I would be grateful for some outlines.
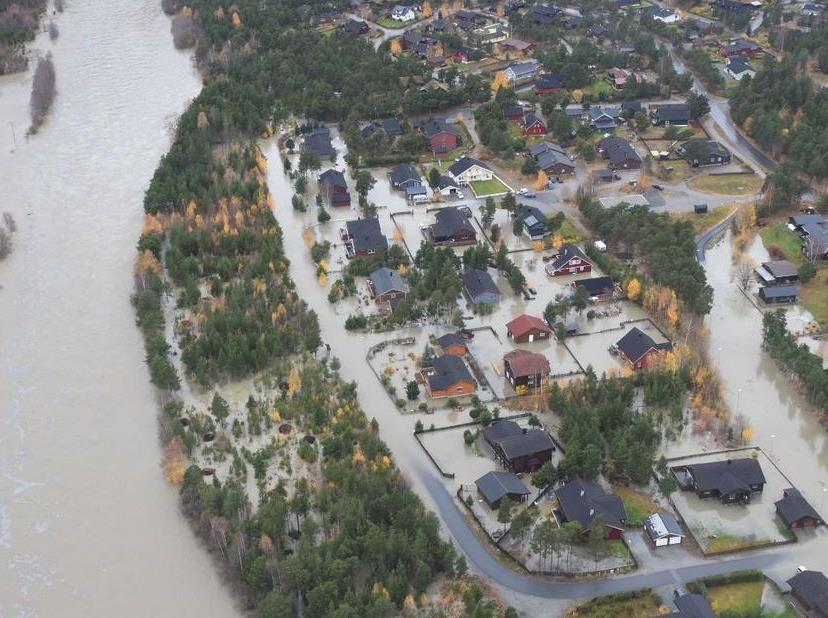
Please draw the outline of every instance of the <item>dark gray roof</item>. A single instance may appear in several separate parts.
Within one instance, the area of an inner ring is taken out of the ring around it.
[[[432,364],[433,372],[426,377],[432,390],[445,390],[455,385],[461,381],[475,382],[464,362],[460,357],[452,355],[443,355],[433,359]]]
[[[653,113],[657,116],[660,121],[665,121],[688,120],[690,116],[689,111],[689,106],[685,103],[677,103],[673,104],[662,104],[653,106]]]
[[[555,74],[543,74],[536,82],[534,87],[542,89],[547,88],[561,88],[563,84],[561,77]]]
[[[414,181],[420,182],[420,175],[414,166],[409,163],[404,163],[393,167],[389,173],[389,178],[395,187],[407,182]]]
[[[454,133],[454,131],[450,128],[441,120],[431,120],[422,125],[422,131],[430,138],[437,134],[445,132]]]
[[[347,182],[343,173],[340,171],[333,169],[329,169],[322,173],[319,177],[320,184],[330,184],[337,187],[347,188]]]
[[[629,141],[619,137],[609,137],[602,139],[599,143],[599,149],[605,152],[611,163],[618,165],[628,160],[642,160]]]
[[[621,499],[616,494],[606,493],[597,483],[576,479],[555,490],[561,510],[568,521],[575,521],[580,523],[583,530],[589,530],[595,515],[602,514],[605,524],[615,528],[622,529],[626,519],[626,513]]]
[[[611,292],[614,288],[614,283],[611,277],[607,276],[603,276],[601,277],[596,277],[575,281],[574,284],[577,287],[584,287],[590,296],[599,296]]]
[[[692,474],[697,491],[705,491],[718,490],[723,495],[739,489],[746,490],[751,484],[765,483],[766,480],[758,460],[749,458],[732,459],[688,465],[687,468]]]
[[[562,153],[552,149],[548,149],[537,156],[537,164],[540,169],[547,170],[557,165],[562,165],[568,168],[575,168],[574,164],[565,153]]]
[[[775,299],[789,297],[797,297],[799,292],[799,287],[795,285],[775,285],[773,286],[767,286],[760,289],[761,294],[763,298]]]
[[[314,152],[323,158],[330,157],[333,153],[333,149],[330,134],[330,130],[326,127],[318,127],[310,134],[304,137],[303,150],[307,152]]]
[[[519,434],[515,434],[501,438],[496,441],[502,450],[508,460],[545,451],[555,449],[554,444],[549,435],[544,431],[540,429],[535,429]]]
[[[636,327],[633,327],[618,341],[616,345],[621,352],[633,363],[637,362],[651,349],[659,347],[651,337]]]
[[[456,207],[449,207],[438,210],[435,214],[435,222],[431,229],[432,237],[439,239],[449,238],[461,230],[474,230],[467,214],[463,211]]]
[[[819,611],[824,615],[828,615],[828,578],[821,572],[817,571],[805,570],[788,580],[788,583],[791,587],[792,592],[805,601],[814,609]]]
[[[375,218],[360,219],[346,222],[346,226],[348,233],[352,238],[355,252],[366,251],[380,251],[388,248],[388,242],[381,230],[379,220]]]
[[[409,287],[397,271],[390,268],[381,268],[370,273],[370,278],[375,294],[384,294],[391,291],[398,291],[408,293]]]
[[[752,70],[748,60],[743,57],[737,57],[730,60],[727,65],[727,69],[736,75]]]
[[[552,264],[552,269],[556,270],[562,267],[574,257],[577,257],[588,262],[590,261],[580,248],[572,244],[564,244]]]
[[[427,195],[427,191],[421,182],[412,182],[406,186],[406,193],[409,198],[419,195]]]
[[[466,342],[460,333],[456,332],[446,334],[436,339],[437,344],[444,349],[453,345],[459,345],[466,346]]]
[[[694,593],[688,593],[679,595],[674,598],[674,603],[679,611],[678,615],[682,617],[691,618],[716,618],[716,614],[712,610],[712,608],[708,600],[700,594]]]
[[[486,441],[490,443],[494,443],[506,437],[515,435],[522,434],[522,430],[516,422],[507,419],[505,420],[498,420],[493,423],[483,431],[483,436]]]
[[[510,494],[529,495],[530,492],[520,479],[512,472],[495,471],[490,471],[475,481],[476,486],[487,502],[491,504]]]
[[[519,218],[522,219],[526,228],[531,231],[542,228],[545,230],[548,222],[546,217],[537,207],[524,204],[520,204],[515,215]]]
[[[545,128],[545,124],[541,118],[536,114],[534,113],[530,113],[525,116],[523,120],[523,124],[524,128],[528,128],[532,126],[532,125],[536,123],[541,123]]]
[[[491,276],[487,271],[475,269],[471,269],[464,272],[462,278],[464,286],[473,300],[482,294],[489,293],[499,295],[500,293],[498,288]]]
[[[459,175],[476,165],[485,169],[489,169],[488,165],[474,158],[468,157],[462,157],[448,168],[447,172],[456,178]]]
[[[458,186],[457,182],[449,176],[445,175],[441,175],[439,181],[439,188],[444,189],[449,187],[453,187],[457,188]]]
[[[388,136],[393,137],[398,136],[403,134],[403,128],[400,122],[395,118],[387,118],[382,121],[382,127]]]
[[[791,525],[804,517],[809,517],[817,520],[821,519],[816,511],[801,494],[796,488],[788,488],[783,491],[783,498],[775,503],[776,509],[780,516],[787,525]]]
[[[765,262],[761,265],[775,278],[789,278],[798,276],[798,270],[794,264],[786,260],[776,260],[774,261]]]
[[[820,214],[803,214],[801,215],[796,215],[789,218],[789,220],[794,226],[799,227],[809,224],[825,225],[826,221],[824,215]]]

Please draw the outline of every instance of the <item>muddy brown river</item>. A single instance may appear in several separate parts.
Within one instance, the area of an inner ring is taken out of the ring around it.
[[[238,614],[209,557],[178,512],[176,491],[163,480],[156,428],[157,403],[145,369],[143,347],[129,300],[134,247],[141,228],[143,193],[162,153],[169,147],[169,126],[201,86],[187,54],[173,50],[167,18],[161,14],[158,0],[86,0],[67,3],[67,11],[57,18],[61,36],[53,43],[41,35],[34,47],[55,53],[58,95],[48,120],[36,137],[26,140],[31,72],[0,78],[0,211],[12,211],[19,229],[14,255],[0,266],[0,617],[174,616],[232,616]]]

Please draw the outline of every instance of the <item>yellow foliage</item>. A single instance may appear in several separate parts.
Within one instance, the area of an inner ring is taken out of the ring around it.
[[[330,271],[329,263],[324,259],[322,259],[319,264],[319,267],[326,273]]]
[[[378,597],[382,597],[386,599],[390,599],[390,595],[386,588],[379,582],[376,582],[372,588],[372,595]]]
[[[636,278],[632,278],[627,282],[626,289],[627,297],[631,300],[635,301],[640,297],[641,289],[641,285],[640,281]]]
[[[535,252],[539,253],[543,251],[544,249],[544,245],[543,241],[534,241],[532,247]]]
[[[242,22],[240,16],[238,12],[234,12],[231,19],[232,23],[234,27],[238,27],[240,26]]]
[[[415,601],[412,594],[410,592],[405,598],[403,607],[404,611],[409,612],[416,612],[416,606]],[[425,10],[424,13],[425,15]]]
[[[752,442],[754,435],[754,431],[751,427],[747,427],[742,430],[742,439],[745,444]]]
[[[563,236],[559,233],[555,233],[551,241],[552,247],[555,251],[559,251],[564,244],[565,240]]]
[[[405,277],[408,273],[408,268],[405,264],[400,264],[397,269],[397,272],[401,275],[399,276]]]
[[[299,391],[302,385],[301,378],[298,368],[296,366],[292,367],[292,368],[288,378],[288,393],[292,395]]]
[[[328,282],[328,277],[326,273],[323,272],[319,274],[318,278],[318,282],[319,286],[323,287],[327,286]]]
[[[207,116],[204,111],[200,111],[197,118],[197,126],[200,130],[206,128],[209,124]]]
[[[504,71],[498,71],[492,81],[491,86],[491,90],[496,93],[501,87],[508,87],[509,83],[508,77]]]
[[[391,54],[398,57],[402,52],[402,46],[399,38],[395,38],[391,40],[389,48]]]
[[[152,273],[158,275],[161,271],[161,264],[150,250],[145,250],[140,252],[136,261],[136,271],[139,275],[143,276],[149,273]]]
[[[365,463],[366,460],[362,449],[358,447],[355,451],[352,457],[352,464],[355,466],[359,466]]]
[[[572,98],[575,103],[581,103],[583,99],[583,91],[579,89],[577,89],[572,91]]]
[[[384,455],[381,459],[382,466],[385,468],[390,468],[392,464],[390,457],[386,455]]]
[[[266,158],[261,151],[257,149],[255,157],[257,169],[263,174],[266,174],[268,169],[268,162]]]
[[[431,17],[433,13],[432,7],[429,1],[425,0],[422,5],[422,16],[425,18]]]
[[[164,449],[164,464],[165,476],[169,482],[176,485],[180,485],[183,481],[187,468],[187,460],[183,446],[180,439],[176,436],[168,443]]]
[[[664,365],[667,370],[674,373],[678,370],[679,364],[677,355],[671,351],[667,351],[664,357]]]
[[[537,178],[534,185],[537,190],[542,190],[546,189],[548,181],[548,175],[542,170],[540,170],[537,175]]]
[[[163,233],[164,229],[164,223],[160,215],[145,214],[144,223],[142,230],[142,235],[155,234]]]
[[[403,236],[399,228],[395,227],[392,233],[392,238],[395,240],[399,241],[403,240]]]
[[[273,422],[276,423],[281,422],[282,418],[280,413],[278,410],[274,409],[271,413],[270,415]]]

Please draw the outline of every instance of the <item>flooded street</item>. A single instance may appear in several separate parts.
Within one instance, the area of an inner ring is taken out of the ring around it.
[[[157,433],[157,403],[144,363],[143,346],[129,301],[136,241],[142,226],[142,196],[161,154],[169,147],[170,125],[200,87],[188,55],[173,50],[168,19],[161,13],[158,0],[91,0],[67,3],[67,12],[57,17],[61,35],[53,44],[42,34],[34,46],[54,53],[58,93],[52,110],[38,136],[25,140],[32,72],[0,78],[0,211],[11,211],[18,224],[15,252],[0,268],[0,617],[152,616],[233,616],[236,612],[230,595],[220,582],[218,572],[178,512],[176,491],[164,481]]]

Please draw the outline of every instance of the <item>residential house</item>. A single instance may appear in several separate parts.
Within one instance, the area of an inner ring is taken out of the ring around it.
[[[388,174],[389,180],[394,189],[403,190],[410,186],[421,184],[421,176],[415,167],[409,163],[404,163],[396,166],[391,169]]]
[[[726,73],[733,79],[740,80],[747,76],[752,78],[756,76],[756,71],[751,66],[746,58],[741,56],[737,56],[730,59],[726,66]]]
[[[533,16],[536,25],[554,25],[558,17],[563,11],[554,5],[544,4],[536,4],[533,8]]]
[[[690,112],[687,103],[675,103],[673,104],[659,104],[650,106],[650,116],[654,125],[659,126],[686,126],[690,120]]]
[[[469,32],[477,28],[484,26],[488,23],[488,19],[482,14],[467,10],[461,9],[455,13],[454,18],[455,23],[458,28],[467,32]]]
[[[626,118],[631,118],[641,111],[642,111],[642,105],[640,101],[634,100],[628,100],[621,103],[621,109],[622,115]]]
[[[613,107],[594,106],[589,109],[589,123],[592,128],[601,131],[609,131],[614,129],[618,124],[618,120],[621,114],[619,108]]]
[[[792,488],[788,488],[783,491],[783,497],[779,501],[775,502],[776,511],[777,515],[787,528],[795,529],[810,528],[814,528],[825,523],[813,507],[802,495],[799,490]]]
[[[823,618],[828,617],[828,579],[821,571],[803,570],[787,581],[791,589],[791,594],[804,611],[803,613],[810,618]]]
[[[474,57],[476,53],[472,48],[466,47],[461,47],[455,51],[452,55],[452,60],[456,63],[461,63],[465,64],[471,62]]]
[[[496,23],[488,24],[475,29],[470,35],[469,40],[474,42],[477,47],[485,47],[501,43],[509,39],[510,35],[510,29],[508,24],[498,22]]]
[[[559,92],[563,87],[563,83],[561,77],[555,74],[548,73],[546,74],[542,74],[536,82],[535,81],[534,90],[535,94],[541,96]]]
[[[423,376],[428,397],[434,399],[469,396],[475,393],[478,386],[461,357],[453,355],[434,357],[431,367],[423,370]]]
[[[435,222],[428,230],[431,243],[437,245],[458,245],[474,244],[476,240],[476,233],[470,219],[469,210],[456,207],[446,207],[435,212]]]
[[[579,280],[572,282],[571,285],[574,293],[579,288],[585,288],[590,299],[603,300],[610,299],[616,290],[616,286],[612,278],[608,276],[602,276]]]
[[[397,21],[404,22],[408,22],[415,21],[417,17],[415,10],[411,6],[397,5],[393,7],[391,14],[391,18]]]
[[[545,135],[547,132],[547,127],[541,118],[534,113],[529,113],[522,119],[522,132],[524,136],[532,136]]]
[[[447,171],[448,175],[461,185],[467,185],[472,182],[491,180],[494,176],[493,171],[483,162],[471,157],[462,157],[450,166]]]
[[[762,492],[766,480],[758,460],[751,457],[728,459],[673,467],[671,469],[682,489],[694,491],[700,499],[715,497],[719,498],[722,503],[732,503],[737,502],[746,503],[750,501],[752,494]]]
[[[464,356],[468,351],[465,338],[458,332],[453,333],[449,333],[437,338],[436,341],[441,350],[443,355]]]
[[[666,513],[656,513],[647,517],[644,522],[644,528],[648,538],[655,547],[660,547],[681,544],[685,536],[685,533],[676,519],[673,515]]]
[[[377,303],[390,302],[393,300],[405,298],[408,294],[409,290],[408,284],[405,282],[397,271],[390,268],[381,268],[370,273],[369,278],[369,287],[373,297]]]
[[[460,190],[459,184],[451,177],[447,175],[440,175],[438,188],[440,193],[443,197],[457,197],[461,199],[463,198],[463,194]]]
[[[808,17],[818,17],[822,16],[825,11],[825,6],[821,4],[807,3],[802,6],[801,12],[803,16]]]
[[[763,51],[761,47],[751,41],[743,39],[731,39],[730,41],[721,43],[719,47],[719,54],[727,58],[731,58],[740,56],[747,57],[754,57]]]
[[[712,5],[725,11],[733,13],[751,12],[755,10],[756,8],[755,0],[712,0]]]
[[[543,170],[548,176],[556,177],[574,174],[576,170],[575,165],[570,156],[559,145],[543,142],[530,147],[530,154],[537,162],[539,169]]]
[[[635,150],[630,142],[623,138],[611,136],[601,140],[598,146],[598,150],[608,162],[608,167],[613,170],[629,170],[640,169],[642,164],[642,159]]]
[[[774,285],[759,288],[759,297],[767,304],[792,304],[796,303],[798,299],[799,287],[795,285]]]
[[[418,182],[408,185],[405,189],[406,197],[408,201],[415,203],[421,203],[427,201],[427,196],[428,194],[425,186],[422,183]]]
[[[303,152],[315,153],[322,159],[328,159],[333,156],[334,152],[331,140],[330,129],[323,126],[316,128],[308,135],[304,139],[302,148]]]
[[[549,435],[543,429],[533,429],[525,431],[513,421],[507,420],[500,420],[495,422],[483,431],[483,439],[493,450],[495,455],[506,469],[515,473],[533,472],[550,460],[555,449],[554,443]]]
[[[503,358],[505,376],[514,390],[518,393],[538,388],[542,385],[551,372],[550,363],[544,355],[521,349],[509,351]]]
[[[368,33],[370,29],[366,22],[352,19],[349,19],[343,27],[343,30],[348,33],[357,36],[361,36]]]
[[[498,510],[502,501],[505,497],[515,503],[524,502],[530,493],[529,489],[523,483],[513,472],[499,471],[491,471],[474,481],[479,495],[492,510]]]
[[[329,207],[348,207],[351,203],[351,198],[345,177],[343,173],[334,169],[330,169],[319,175],[319,183],[320,193]]]
[[[473,269],[469,269],[464,272],[462,276],[462,280],[465,291],[472,303],[477,304],[495,304],[499,302],[500,298],[500,291],[489,273],[485,270]]]
[[[799,275],[798,270],[795,265],[786,260],[775,260],[762,263],[756,270],[757,275],[762,281],[766,285],[793,284],[799,282]]]
[[[539,240],[550,234],[546,217],[537,207],[523,204],[519,204],[514,216],[522,220],[524,233],[528,235],[531,240]]]
[[[311,21],[311,25],[312,25],[320,30],[328,30],[342,23],[344,16],[342,13],[333,11],[324,11],[312,16]]]
[[[607,183],[612,182],[617,179],[616,174],[613,170],[607,169],[599,169],[591,172],[591,177],[593,182],[600,183]]]
[[[609,35],[609,31],[604,25],[600,24],[593,24],[588,26],[585,32],[585,35],[590,38],[603,39]]]
[[[540,340],[549,339],[552,334],[552,330],[543,319],[525,314],[524,314],[506,323],[508,337],[517,343],[529,343]]]
[[[506,77],[510,84],[517,85],[525,83],[537,77],[540,73],[542,68],[539,62],[535,60],[529,60],[529,61],[513,63],[505,70]]]
[[[457,148],[459,140],[456,132],[440,120],[432,120],[425,123],[422,127],[422,131],[429,139],[431,151],[436,154],[444,154]]]
[[[725,165],[730,163],[732,157],[730,152],[724,145],[717,141],[698,139],[691,139],[676,148],[676,153],[683,157],[694,167],[698,167],[714,165]]]
[[[603,535],[605,539],[620,539],[625,528],[627,515],[621,498],[612,493],[607,493],[597,483],[576,479],[555,490],[555,495],[559,504],[555,514],[561,524],[568,522],[578,522],[581,526],[581,534],[585,536],[591,533],[594,519],[600,515],[604,526]]]
[[[674,604],[678,610],[668,615],[679,618],[716,618],[716,614],[713,612],[711,604],[702,594],[696,593],[691,593],[681,590],[674,591]]]
[[[531,56],[537,47],[535,43],[513,38],[509,38],[497,44],[498,51],[507,59],[524,58]]]
[[[374,217],[355,220],[346,222],[346,227],[340,231],[340,238],[345,243],[346,255],[349,259],[357,257],[363,257],[373,255],[388,248],[388,242],[381,230],[378,218]]]
[[[524,115],[525,113],[523,107],[517,104],[508,104],[503,107],[503,113],[504,117],[507,121],[519,123],[523,122]]]
[[[565,244],[561,248],[558,254],[552,261],[548,262],[545,268],[547,275],[552,276],[559,276],[592,271],[592,264],[580,248],[572,244]]]
[[[624,359],[632,365],[633,369],[638,370],[646,368],[653,358],[661,352],[671,350],[672,346],[670,342],[658,344],[647,334],[636,327],[633,327],[615,344],[618,351]]]
[[[657,6],[653,6],[644,10],[642,13],[650,16],[654,20],[666,24],[676,23],[680,21],[680,16],[674,11],[670,9]]]

